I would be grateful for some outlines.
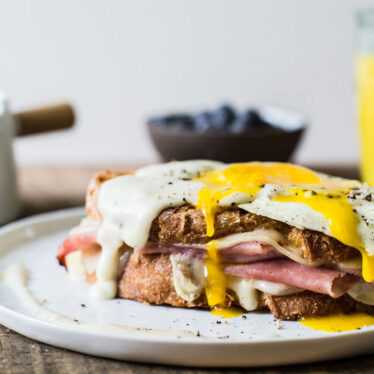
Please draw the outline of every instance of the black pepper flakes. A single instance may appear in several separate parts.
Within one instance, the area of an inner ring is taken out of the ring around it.
[[[372,196],[373,195],[369,194],[365,196],[365,200],[370,201],[372,201]]]

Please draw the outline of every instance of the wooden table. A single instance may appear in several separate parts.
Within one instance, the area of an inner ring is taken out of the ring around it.
[[[84,373],[103,372],[107,374],[114,373],[186,373],[273,373],[374,373],[374,355],[319,363],[284,367],[222,370],[216,369],[193,369],[131,363],[93,357],[53,347],[33,341],[0,326],[0,373]],[[94,172],[103,168],[97,167],[70,167],[60,168],[29,168],[21,169],[19,174],[20,190],[25,204],[24,215],[74,206],[83,205],[85,189],[89,179]],[[316,167],[323,171],[338,175],[357,178],[357,170],[354,166],[350,167]]]

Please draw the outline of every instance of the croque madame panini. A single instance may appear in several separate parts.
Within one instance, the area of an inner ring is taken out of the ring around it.
[[[92,283],[90,293],[94,298],[108,299],[116,296],[152,304],[167,304],[180,307],[223,308],[235,305],[249,311],[268,309],[277,318],[287,320],[340,313],[364,312],[374,315],[374,226],[374,188],[356,181],[327,176],[296,165],[277,163],[258,163],[225,164],[211,161],[198,160],[149,166],[133,172],[107,172],[96,175],[89,185],[86,202],[88,215],[61,246],[58,255],[59,262],[66,267],[71,276],[85,279]]]

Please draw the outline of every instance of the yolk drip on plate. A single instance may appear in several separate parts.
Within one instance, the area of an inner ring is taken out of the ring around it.
[[[329,224],[330,231],[333,237],[345,244],[360,250],[362,257],[362,271],[365,281],[370,282],[374,280],[374,256],[369,256],[364,248],[357,229],[359,221],[347,198],[350,188],[356,186],[358,182],[323,179],[313,171],[299,166],[282,163],[253,163],[233,164],[224,169],[209,171],[194,179],[204,185],[199,192],[197,208],[202,210],[206,220],[207,230],[207,235],[211,237],[214,235],[214,226],[215,214],[220,211],[220,200],[234,193],[245,194],[250,202],[266,184],[286,187],[286,193],[272,195],[270,198],[274,201],[288,203],[300,203],[306,205],[315,211],[321,213]],[[225,300],[226,286],[226,280],[220,264],[215,243],[211,241],[208,245],[208,256],[206,261],[207,277],[207,283],[206,292],[209,305],[214,306],[222,306]]]
[[[243,314],[243,310],[233,307],[221,308],[217,307],[215,308],[210,312],[216,316],[226,318],[233,318]]]
[[[299,320],[299,322],[308,327],[313,329],[328,332],[337,332],[353,330],[361,328],[367,326],[374,325],[374,317],[363,313],[357,313],[353,314],[347,315],[342,314],[323,317],[309,318],[304,318]]]

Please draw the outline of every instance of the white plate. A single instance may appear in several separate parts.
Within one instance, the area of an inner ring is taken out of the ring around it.
[[[82,323],[98,322],[156,329],[182,329],[200,333],[201,337],[172,337],[139,335],[109,331],[89,331],[66,325],[41,321],[21,305],[13,293],[4,283],[0,281],[0,323],[9,328],[33,339],[56,346],[88,354],[118,359],[176,365],[201,366],[266,366],[316,361],[374,352],[374,327],[368,327],[358,331],[339,333],[327,333],[311,330],[296,322],[282,322],[280,326],[269,313],[251,313],[231,319],[219,319],[207,311],[176,308],[151,306],[127,300],[93,301],[88,298],[87,293],[89,285],[83,282],[69,280],[63,268],[59,266],[55,258],[58,246],[67,236],[69,229],[77,223],[84,213],[82,209],[75,209],[40,215],[10,224],[0,229],[0,271],[2,272],[11,264],[17,263],[25,265],[29,273],[29,288],[34,297],[49,309],[75,319]]]

